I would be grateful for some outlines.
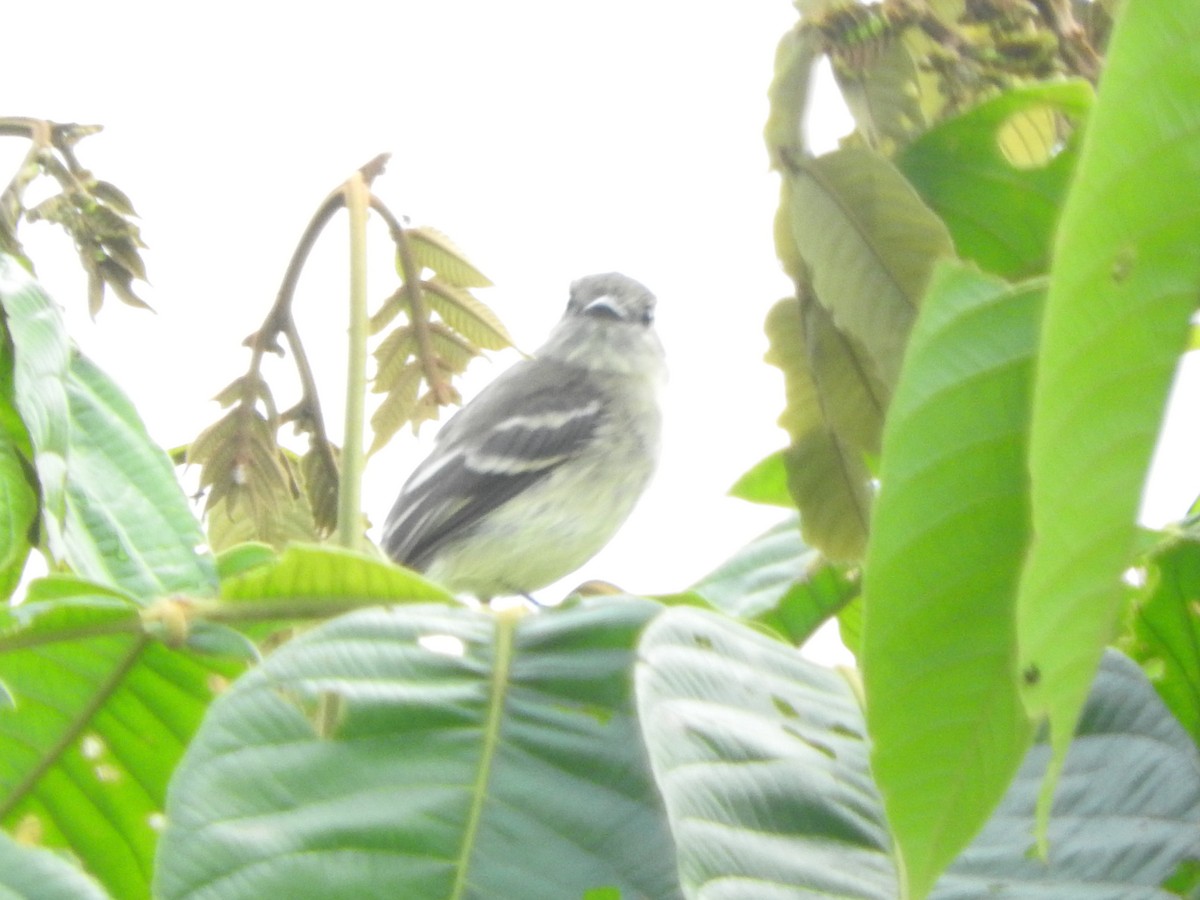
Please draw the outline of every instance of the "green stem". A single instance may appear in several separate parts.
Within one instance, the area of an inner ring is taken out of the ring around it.
[[[356,172],[347,182],[345,189],[350,222],[350,303],[348,367],[345,422],[338,513],[338,544],[349,549],[360,549],[362,537],[361,500],[361,479],[364,462],[363,434],[366,379],[368,324],[366,226],[370,198],[367,185],[361,172]]]

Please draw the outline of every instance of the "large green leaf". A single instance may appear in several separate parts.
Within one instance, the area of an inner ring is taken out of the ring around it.
[[[1000,800],[1032,737],[1017,689],[1015,605],[1017,585],[1029,537],[1028,483],[1025,465],[1033,365],[1043,294],[1041,285],[1016,287],[957,263],[938,268],[915,327],[886,428],[879,493],[864,572],[865,623],[862,655],[870,732],[875,745],[873,766],[902,855],[911,896],[923,897],[945,866],[960,852]]]
[[[897,165],[951,231],[958,254],[990,272],[1014,279],[1047,272],[1054,230],[1078,152],[1074,131],[1061,145],[1051,148],[1039,165],[1018,165],[1004,152],[1004,130],[1028,115],[1045,114],[1052,123],[1057,112],[1077,121],[1089,110],[1093,89],[1084,81],[1065,81],[1014,88],[932,128],[914,141],[896,158]]]
[[[892,899],[900,895],[882,805],[870,776],[865,725],[851,685],[838,675],[801,659],[795,650],[725,617],[678,607],[662,614],[646,631],[640,644],[636,684],[642,730],[675,837],[684,891],[688,897],[757,900],[828,897]],[[1168,900],[1156,887],[1184,861],[1200,854],[1200,763],[1195,749],[1132,662],[1114,653],[1104,662],[1068,760],[1052,827],[1053,851],[1047,862],[1030,858],[1036,793],[1050,753],[1044,742],[1031,749],[993,818],[932,890],[934,900],[975,900],[984,896],[1031,900]]]
[[[1189,536],[1172,542],[1156,553],[1145,589],[1140,592],[1133,605],[1133,644],[1131,652],[1149,671],[1158,693],[1195,740],[1200,745],[1200,542]]]
[[[110,896],[97,884],[66,859],[48,850],[20,845],[0,831],[0,897],[4,900],[104,900]]]
[[[51,553],[59,557],[63,552],[62,538],[65,510],[66,459],[69,437],[68,403],[65,384],[69,362],[69,346],[60,310],[14,258],[0,253],[0,301],[6,320],[6,331],[12,342],[14,403],[28,433],[41,496],[42,522]]]
[[[1030,750],[1000,808],[965,853],[952,866],[933,891],[933,900],[975,900],[982,897],[1007,897],[1034,900],[1169,900],[1170,894],[1158,888],[1184,860],[1200,860],[1200,756],[1191,740],[1162,704],[1135,663],[1112,650],[1103,659],[1066,760],[1050,825],[1050,855],[1045,862],[1031,855],[1038,793],[1052,753],[1044,738]]]
[[[1050,719],[1056,764],[1063,759],[1099,657],[1113,635],[1123,593],[1121,576],[1132,560],[1141,492],[1177,360],[1186,344],[1190,318],[1200,294],[1200,179],[1200,109],[1194,101],[1200,66],[1200,9],[1196,4],[1125,3],[1112,37],[1108,65],[1084,140],[1076,175],[1061,219],[1047,303],[1034,397],[1030,452],[1034,541],[1022,579],[1018,609],[1019,656],[1025,704],[1032,717]],[[1051,766],[1042,812],[1046,816],[1055,766]]]
[[[885,387],[894,385],[900,369],[908,334],[935,260],[953,254],[951,238],[942,222],[924,203],[902,174],[888,160],[863,148],[848,148],[801,162],[791,176],[790,204],[793,236],[819,302],[831,312],[834,324],[864,347]]]
[[[72,354],[68,387],[70,407],[70,447],[67,460],[67,515],[65,537],[67,561],[76,572],[95,581],[111,583],[147,601],[173,592],[210,593],[216,590],[216,576],[212,559],[196,550],[205,539],[165,452],[151,441],[132,404],[106,374],[80,353]]]
[[[14,707],[0,710],[0,822],[71,851],[116,897],[148,897],[152,861],[168,778],[215,690],[237,667],[170,650],[143,634],[133,608],[175,592],[201,596],[217,590],[213,561],[196,551],[202,537],[165,454],[150,439],[129,402],[103,373],[79,354],[69,354],[57,309],[35,284],[6,266],[0,289],[13,342],[15,402],[27,429],[42,495],[43,520],[51,550],[86,580],[57,578],[30,591],[30,605],[5,617],[0,679],[14,697]]]
[[[599,896],[664,899],[678,896],[673,850],[637,733],[628,677],[636,635],[660,607],[646,602],[608,599],[532,617],[435,606],[364,610],[333,621],[288,643],[216,702],[171,785],[156,888],[160,897],[257,897],[552,898]]]
[[[727,618],[693,609],[677,608],[665,612],[646,631],[640,644],[636,681],[641,724],[657,782],[663,794],[679,854],[681,880],[687,897],[756,900],[827,896],[895,900],[896,878],[885,817],[869,772],[865,728],[856,694],[844,677],[803,660],[795,650]]]

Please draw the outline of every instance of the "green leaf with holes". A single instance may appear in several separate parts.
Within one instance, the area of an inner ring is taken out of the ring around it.
[[[1178,51],[1200,45],[1200,6],[1193,4],[1125,3],[1112,35],[1107,65],[1060,222],[1038,357],[1029,451],[1033,541],[1021,581],[1018,605],[1019,671],[1038,675],[1026,679],[1021,693],[1030,717],[1050,720],[1055,754],[1042,804],[1043,824],[1049,812],[1054,775],[1063,759],[1101,654],[1114,635],[1127,589],[1121,578],[1137,553],[1137,519],[1143,487],[1179,356],[1185,348],[1200,286],[1200,179],[1200,109],[1193,100],[1200,78],[1200,55]]]
[[[1009,278],[1022,278],[1047,272],[1055,227],[1078,155],[1077,127],[1091,106],[1092,86],[1082,81],[1064,81],[1014,88],[930,129],[903,150],[895,163],[949,229],[959,256],[974,262],[987,271]],[[1016,159],[1005,147],[1005,138],[1030,122],[1046,123],[1048,141],[1037,147],[1033,158]]]

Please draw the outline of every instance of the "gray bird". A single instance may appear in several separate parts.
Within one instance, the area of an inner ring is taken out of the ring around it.
[[[588,276],[573,283],[565,314],[535,356],[515,364],[456,413],[437,434],[433,450],[406,481],[385,523],[381,545],[392,559],[418,570],[448,588],[486,598],[534,592],[579,568],[605,545],[629,515],[651,477],[658,458],[661,426],[659,395],[666,376],[663,350],[653,327],[655,298],[643,285],[617,272]]]

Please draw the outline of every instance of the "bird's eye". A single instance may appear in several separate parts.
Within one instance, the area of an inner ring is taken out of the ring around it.
[[[652,324],[654,320],[654,311],[650,308],[646,308],[641,315],[641,321],[643,325],[648,326]]]

